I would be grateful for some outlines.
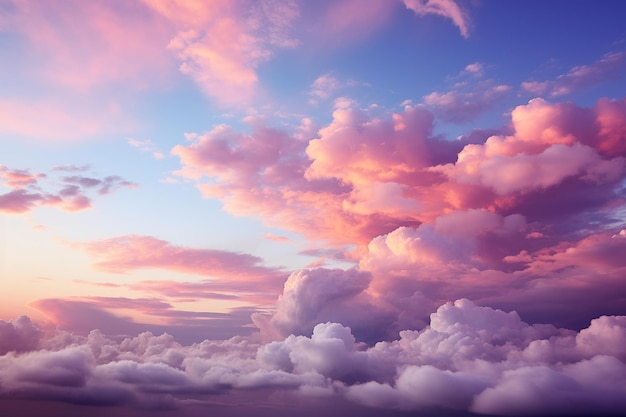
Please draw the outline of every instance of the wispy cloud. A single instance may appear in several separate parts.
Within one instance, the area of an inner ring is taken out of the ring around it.
[[[452,78],[456,81],[447,91],[434,91],[423,97],[423,104],[429,108],[443,121],[455,123],[463,123],[473,120],[499,102],[511,95],[512,87],[505,84],[498,83],[494,80],[485,77],[486,65],[478,62],[474,62],[466,66],[457,76]]]
[[[452,0],[403,0],[406,7],[411,10],[417,15],[422,16],[432,14],[441,16],[450,19],[459,30],[462,36],[466,38],[469,37],[471,23],[467,13],[456,1]]]
[[[142,152],[151,154],[152,157],[156,159],[162,159],[166,157],[156,146],[152,141],[148,139],[143,140],[139,140],[132,138],[127,139],[127,143],[131,146],[138,149]]]
[[[541,81],[526,81],[521,84],[522,89],[530,93],[538,95],[546,95],[550,97],[559,97],[592,87],[599,84],[618,79],[623,77],[624,70],[626,67],[626,52],[618,51],[620,52],[611,52],[606,54],[593,64],[576,66],[553,80]]]
[[[168,242],[149,236],[129,235],[81,243],[70,244],[87,252],[95,258],[94,266],[102,271],[118,274],[140,269],[162,269],[211,278],[200,282],[191,283],[168,281],[142,281],[129,286],[135,290],[146,291],[174,298],[189,300],[201,298],[208,299],[230,299],[235,298],[245,301],[263,304],[269,304],[273,302],[287,275],[282,269],[264,266],[261,258],[247,254],[211,249],[201,249],[176,246]]]
[[[251,104],[258,86],[257,67],[270,58],[275,48],[287,48],[295,46],[298,42],[289,34],[293,20],[300,14],[297,4],[292,1],[278,3],[266,1],[257,2],[239,1],[220,1],[209,4],[189,4],[148,1],[147,4],[174,25],[181,28],[168,44],[168,48],[175,52],[181,62],[180,71],[189,76],[200,86],[204,93],[226,106],[239,107]]]

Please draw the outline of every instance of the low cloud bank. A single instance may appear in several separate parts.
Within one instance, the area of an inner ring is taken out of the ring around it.
[[[148,332],[117,342],[95,329],[86,338],[61,331],[46,337],[25,317],[1,324],[3,354],[0,358],[0,397],[34,400],[53,400],[77,404],[109,406],[120,405],[162,408],[184,408],[192,402],[207,401],[226,393],[247,395],[264,390],[285,391],[303,397],[349,400],[357,404],[388,410],[451,410],[499,415],[576,414],[600,413],[619,415],[626,405],[626,316],[603,316],[593,320],[588,327],[578,332],[544,324],[527,325],[517,313],[479,306],[466,298],[443,304],[430,316],[430,325],[420,330],[403,330],[396,340],[383,341],[370,346],[356,339],[350,328],[338,323],[328,322],[316,324],[310,336],[292,335],[269,343],[259,342],[259,337],[236,337],[221,341],[209,341],[183,346],[168,334],[156,336]]]

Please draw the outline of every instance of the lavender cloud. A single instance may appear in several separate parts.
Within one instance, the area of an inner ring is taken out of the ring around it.
[[[456,410],[501,415],[546,413],[581,414],[599,410],[605,415],[618,414],[624,405],[623,376],[626,366],[623,361],[626,323],[623,316],[606,316],[593,320],[589,327],[578,332],[541,324],[528,325],[513,311],[507,312],[477,305],[465,298],[441,305],[430,317],[430,325],[421,330],[403,330],[399,338],[367,347],[354,338],[350,328],[338,323],[318,323],[309,335],[291,336],[268,343],[240,336],[220,341],[204,341],[184,346],[168,335],[156,336],[148,332],[116,341],[95,330],[85,337],[59,332],[41,340],[40,350],[1,355],[0,396],[95,405],[165,406],[177,408],[184,413],[189,395],[210,403],[215,396],[230,393],[251,396],[257,390],[285,391],[302,398],[323,395],[327,398],[345,398],[358,404],[389,410]],[[601,341],[594,338],[597,334],[605,335]]]
[[[134,188],[138,185],[119,176],[108,176],[102,179],[83,176],[63,176],[56,178],[56,173],[66,171],[70,168],[52,169],[50,174],[42,173],[34,173],[29,170],[19,169],[14,169],[4,166],[0,166],[0,177],[3,185],[12,190],[0,195],[0,212],[16,214],[26,213],[38,207],[56,207],[64,211],[73,212],[91,208],[93,200],[97,195],[105,195],[121,188]]]
[[[526,91],[540,96],[544,94],[551,97],[558,97],[570,94],[603,83],[620,78],[626,65],[626,52],[620,51],[607,53],[594,63],[589,65],[582,65],[574,67],[565,73],[558,76],[553,80],[545,81],[527,81],[522,83],[522,89]]]

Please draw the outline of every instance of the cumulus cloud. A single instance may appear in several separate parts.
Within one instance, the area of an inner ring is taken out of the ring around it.
[[[624,159],[621,148],[608,145],[608,135],[598,128],[604,114],[610,113],[605,107],[618,107],[622,101],[613,101],[609,106],[600,100],[594,109],[581,109],[570,103],[551,104],[541,99],[533,99],[528,105],[516,107],[512,113],[512,122],[515,134],[507,136],[492,136],[482,144],[469,144],[458,154],[457,163],[438,166],[430,169],[444,174],[460,183],[478,185],[492,189],[497,195],[509,195],[520,192],[527,193],[565,184],[569,178],[576,178],[581,187],[616,183],[624,174]],[[614,112],[608,118],[620,117]],[[609,154],[602,148],[612,148]]]
[[[336,275],[341,304],[354,307],[369,304],[370,319],[390,331],[423,326],[430,312],[440,302],[466,296],[483,303],[519,311],[533,323],[548,320],[559,325],[578,328],[604,312],[624,314],[616,294],[624,294],[618,252],[622,247],[620,215],[624,205],[622,184],[626,170],[626,150],[622,141],[625,112],[624,100],[600,99],[592,108],[582,108],[568,102],[556,103],[535,99],[512,110],[510,127],[491,131],[480,131],[449,142],[433,134],[434,114],[421,106],[408,106],[396,114],[375,118],[349,105],[334,109],[333,119],[308,141],[262,124],[253,124],[251,134],[242,134],[222,125],[203,135],[192,135],[189,145],[175,147],[173,153],[181,159],[180,175],[197,182],[205,197],[220,199],[231,214],[257,216],[269,225],[278,226],[336,245],[357,244],[348,259],[358,262],[358,271],[372,274],[358,291],[339,291],[351,282],[352,273],[296,272],[288,280],[299,285],[283,290],[280,306],[275,315],[257,317],[257,323],[276,337],[291,332],[306,334],[319,321],[333,321],[334,313],[364,341],[387,335],[370,333],[329,295],[323,284],[327,274]],[[290,298],[313,308],[292,321],[286,320]],[[319,298],[302,298],[299,291],[319,291]],[[567,312],[572,302],[581,307],[572,315]],[[306,277],[319,277],[320,285],[316,288]],[[314,305],[308,302],[315,299],[324,301]],[[313,268],[324,264],[319,258]]]
[[[484,303],[519,310],[529,321],[540,322],[547,319],[562,326],[580,328],[592,318],[604,312],[623,314],[620,300],[626,295],[626,288],[619,278],[625,269],[618,252],[624,250],[625,240],[611,232],[598,233],[572,242],[554,242],[554,238],[524,239],[526,224],[517,215],[505,220],[494,215],[493,230],[487,229],[471,238],[455,238],[448,232],[424,225],[416,229],[403,228],[373,240],[361,261],[361,269],[370,271],[373,276],[368,292],[376,295],[377,302],[397,307],[396,318],[400,328],[419,323],[416,319],[425,315],[429,308],[442,300],[469,295]],[[578,306],[574,313],[570,308],[573,303]],[[509,232],[499,229],[509,227]]]
[[[0,212],[15,214],[25,213],[42,206],[56,207],[64,211],[73,212],[91,208],[94,196],[105,195],[121,188],[133,188],[138,185],[119,176],[109,176],[102,178],[97,178],[75,175],[56,178],[45,173],[32,172],[26,169],[14,169],[0,165],[0,179],[5,187],[12,190],[0,195]],[[63,170],[54,170],[50,173],[63,172]]]
[[[391,336],[387,324],[393,319],[388,309],[375,306],[375,302],[365,291],[369,285],[371,278],[370,273],[351,269],[346,271],[338,269],[315,268],[296,271],[291,274],[285,283],[283,291],[276,303],[275,310],[270,316],[258,314],[253,316],[253,320],[262,331],[263,335],[270,338],[283,337],[290,334],[303,335],[309,334],[317,323],[328,321],[338,321],[350,326],[362,340],[374,341]]]
[[[618,414],[625,406],[623,347],[626,324],[623,316],[604,316],[592,321],[589,327],[578,332],[541,324],[529,325],[516,313],[478,306],[465,298],[443,304],[430,316],[430,325],[421,330],[402,330],[399,338],[367,347],[356,339],[350,328],[338,323],[327,322],[318,324],[306,335],[293,335],[263,344],[248,336],[218,341],[206,340],[185,346],[166,334],[158,336],[148,332],[118,340],[111,339],[96,329],[83,337],[60,331],[40,341],[41,350],[5,353],[0,358],[0,397],[58,401],[91,405],[177,408],[184,414],[190,396],[209,403],[218,398],[227,401],[253,400],[257,390],[290,393],[304,400],[309,397],[344,398],[355,403],[387,410],[430,410],[469,411],[497,415],[557,413],[564,414],[583,414],[599,410],[605,415]],[[611,335],[594,344],[593,335],[607,327],[613,328]]]
[[[174,147],[172,153],[180,158],[183,167],[177,174],[198,182],[198,186],[205,196],[222,200],[227,210],[233,214],[258,216],[271,226],[286,227],[311,237],[337,243],[363,242],[399,226],[415,223],[410,214],[413,204],[408,197],[399,205],[384,196],[405,194],[404,182],[429,158],[440,160],[442,154],[450,161],[453,146],[429,137],[433,121],[428,111],[410,110],[396,116],[393,122],[369,121],[363,113],[349,108],[335,110],[333,123],[319,132],[320,138],[307,143],[289,136],[286,132],[260,125],[253,125],[252,134],[242,134],[227,126],[219,126],[204,135],[196,135],[190,145]],[[382,149],[377,144],[390,135],[393,139]],[[387,176],[372,184],[370,180],[385,171]],[[365,142],[358,153],[349,152],[360,142]],[[338,170],[338,166],[346,166],[344,171]],[[395,161],[398,156],[406,160]]]
[[[33,324],[28,316],[21,316],[12,321],[6,321],[0,320],[0,355],[4,355],[8,352],[22,352],[36,349],[43,334],[39,328]]]
[[[580,144],[574,144],[570,146],[562,144],[553,144],[539,154],[533,155],[522,154],[512,155],[500,155],[494,154],[487,156],[481,152],[486,149],[479,146],[468,146],[459,155],[459,159],[455,165],[458,171],[454,174],[459,182],[473,182],[491,188],[499,195],[506,195],[518,192],[525,192],[541,189],[545,189],[558,184],[571,177],[578,176],[593,182],[601,182],[614,180],[620,177],[624,167],[624,159],[619,159],[607,161],[602,159],[593,148]]]
[[[196,182],[205,197],[220,199],[231,214],[257,216],[270,226],[282,227],[336,245],[355,243],[364,248],[371,240],[401,227],[417,227],[420,223],[432,224],[438,217],[454,211],[489,210],[503,217],[515,214],[523,216],[528,223],[540,222],[542,228],[552,228],[552,239],[576,225],[595,224],[601,229],[610,224],[620,206],[620,182],[624,175],[626,150],[622,141],[625,101],[601,99],[592,108],[582,108],[570,103],[550,103],[539,98],[512,110],[510,127],[491,131],[480,131],[449,141],[433,134],[434,114],[421,106],[406,106],[402,112],[375,118],[349,105],[334,110],[332,121],[318,130],[312,139],[303,139],[256,122],[250,134],[243,134],[224,124],[203,135],[193,134],[189,144],[176,146],[172,153],[180,158],[182,167],[176,174]],[[531,232],[547,234],[535,227]],[[548,238],[546,245],[555,243]]]

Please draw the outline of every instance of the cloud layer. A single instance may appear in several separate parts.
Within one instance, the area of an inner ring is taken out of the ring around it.
[[[626,316],[602,316],[578,332],[541,324],[530,325],[522,321],[518,314],[479,306],[464,298],[441,306],[430,316],[430,325],[422,330],[400,331],[400,338],[368,347],[356,341],[349,327],[330,322],[317,324],[309,335],[293,336],[267,343],[260,343],[240,337],[222,341],[207,341],[183,347],[167,334],[156,336],[148,332],[116,342],[95,329],[86,338],[58,332],[42,339],[30,336],[10,339],[1,357],[0,396],[60,401],[100,406],[131,406],[183,409],[196,401],[213,401],[219,396],[225,401],[253,400],[259,390],[286,391],[300,397],[322,397],[329,401],[339,397],[371,407],[405,410],[456,410],[498,415],[541,414],[549,410],[570,415],[597,413],[618,415],[625,405],[625,366]],[[22,328],[24,334],[38,334],[25,317],[2,325]],[[243,397],[224,397],[225,393],[240,393]]]

